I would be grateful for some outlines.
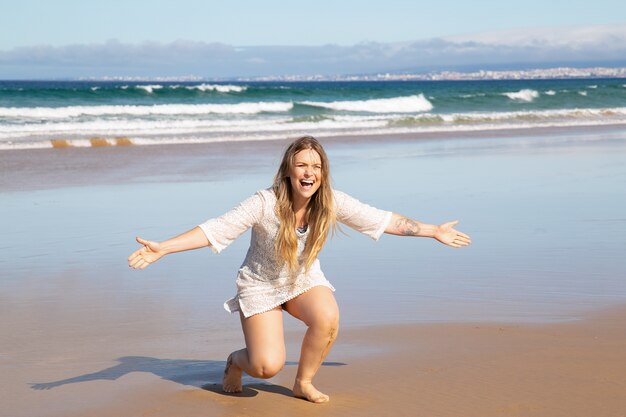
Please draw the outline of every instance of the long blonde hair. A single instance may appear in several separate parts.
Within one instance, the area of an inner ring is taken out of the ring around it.
[[[284,154],[273,184],[273,190],[277,199],[275,211],[280,223],[275,245],[276,257],[285,261],[291,273],[295,274],[299,266],[297,253],[298,247],[295,213],[293,207],[293,191],[289,176],[297,153],[303,150],[314,150],[319,154],[322,164],[321,174],[322,180],[320,186],[309,202],[308,213],[309,234],[302,254],[305,271],[309,269],[323,247],[331,229],[334,231],[336,224],[336,216],[330,176],[329,160],[321,144],[313,136],[304,136],[297,139],[289,145]]]

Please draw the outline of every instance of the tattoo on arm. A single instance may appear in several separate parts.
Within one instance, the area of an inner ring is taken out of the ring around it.
[[[417,236],[420,232],[420,227],[417,222],[406,217],[402,217],[396,221],[395,225],[398,231],[401,235],[408,236]]]

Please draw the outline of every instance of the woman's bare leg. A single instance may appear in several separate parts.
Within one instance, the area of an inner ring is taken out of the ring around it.
[[[242,371],[256,378],[270,378],[280,371],[284,366],[285,360],[285,349],[283,327],[282,311],[280,307],[270,311],[245,318],[240,314],[246,348],[231,353],[228,358],[223,377],[223,391],[228,392],[242,392]]]
[[[318,286],[285,303],[285,308],[291,315],[304,322],[308,328],[303,340],[299,365],[293,390],[295,396],[316,403],[329,402],[329,397],[316,389],[312,384],[312,380],[332,346],[337,336],[339,320],[339,314],[338,307],[332,292],[328,287]]]

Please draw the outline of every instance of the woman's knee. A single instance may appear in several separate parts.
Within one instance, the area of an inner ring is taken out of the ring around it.
[[[270,378],[274,376],[281,370],[282,370],[285,364],[285,357],[280,355],[267,355],[269,356],[254,358],[250,358],[250,375],[254,377],[259,378],[265,379]]]
[[[334,305],[318,310],[308,325],[308,326],[324,332],[332,339],[336,338],[338,332],[339,326],[339,313],[338,308]]]

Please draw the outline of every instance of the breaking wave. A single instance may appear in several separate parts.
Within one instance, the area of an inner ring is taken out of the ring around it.
[[[300,103],[304,105],[329,109],[339,111],[361,112],[380,113],[413,113],[429,111],[433,109],[433,104],[422,94],[419,95],[381,99],[346,101],[321,102],[317,101],[304,101]]]
[[[294,105],[290,102],[247,102],[232,104],[183,104],[145,105],[126,105],[116,106],[112,105],[98,106],[41,107],[0,107],[0,117],[44,119],[59,119],[83,116],[107,116],[118,115],[137,116],[160,115],[189,115],[214,114],[253,114],[265,112],[288,112]]]
[[[514,101],[532,102],[535,99],[539,97],[539,93],[537,91],[529,89],[523,89],[517,92],[509,92],[503,93],[503,95]]]
[[[151,119],[142,118],[112,119],[99,118],[86,120],[50,120],[46,122],[35,121],[24,124],[0,125],[0,149],[25,149],[50,147],[148,145],[198,142],[233,141],[278,139],[310,132],[323,136],[411,133],[446,132],[553,127],[608,125],[626,125],[626,107],[594,109],[572,109],[507,112],[477,112],[441,114],[432,113],[359,115],[353,114],[332,114],[303,116],[285,112],[259,117],[234,118],[220,115],[210,119],[194,117],[193,113],[165,120],[161,118]]]

